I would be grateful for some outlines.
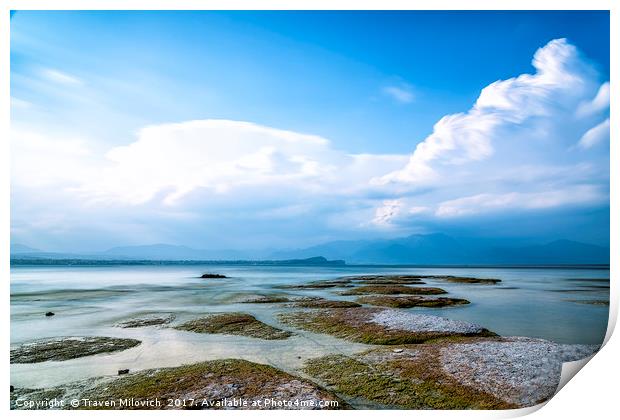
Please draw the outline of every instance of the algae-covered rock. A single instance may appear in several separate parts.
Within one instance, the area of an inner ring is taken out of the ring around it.
[[[138,340],[126,338],[102,337],[61,337],[32,342],[23,344],[11,350],[10,355],[10,363],[35,363],[47,361],[62,361],[102,353],[121,351],[137,346],[142,342]]]
[[[387,351],[384,356],[376,354],[350,356],[334,355],[310,360],[305,364],[304,371],[326,384],[327,388],[347,397],[366,400],[391,408],[408,409],[506,409],[515,407],[488,394],[463,386],[452,380],[447,380],[438,363],[436,355],[420,347],[420,351],[408,349],[398,353]]]
[[[411,313],[397,310],[360,307],[361,308],[329,309],[322,311],[309,311],[280,314],[279,318],[283,322],[296,327],[314,332],[327,334],[357,342],[372,344],[407,344],[421,343],[431,340],[444,337],[480,336],[495,336],[495,334],[478,325],[465,322],[446,319],[441,317]]]
[[[440,307],[462,305],[471,303],[465,299],[440,297],[418,296],[408,296],[364,296],[357,299],[356,301],[363,304],[367,304],[375,306],[399,308],[424,307]]]
[[[289,374],[270,366],[237,359],[211,361],[171,368],[154,369],[128,375],[90,390],[82,397],[93,399],[118,401],[132,399],[133,404],[129,406],[111,408],[170,409],[326,409],[348,408],[347,404],[334,394],[307,380]],[[156,397],[163,403],[159,406],[147,405],[142,402],[153,401]],[[169,400],[180,402],[168,405]],[[324,407],[326,401],[330,402]]]
[[[288,331],[281,330],[257,320],[254,316],[243,313],[216,313],[197,319],[186,322],[174,328],[199,333],[239,335],[270,340],[289,338],[293,334]]]
[[[131,319],[117,323],[116,326],[123,328],[136,328],[169,324],[171,322],[175,319],[175,314],[163,315],[165,316],[157,315],[149,315]]]
[[[426,284],[419,276],[403,275],[364,275],[360,276],[352,276],[341,278],[349,281],[354,281],[361,284],[371,285],[378,284]]]
[[[238,303],[252,303],[256,304],[265,303],[265,304],[270,303],[280,303],[289,302],[292,300],[289,298],[284,296],[274,295],[254,295],[252,296],[245,297],[235,301]]]
[[[369,294],[386,295],[395,295],[399,294],[414,295],[429,295],[446,294],[447,292],[441,288],[431,287],[411,287],[403,285],[370,285],[364,286],[355,287],[340,293],[342,295],[365,295]]]
[[[362,306],[358,303],[350,301],[335,300],[321,299],[301,299],[288,306],[302,308],[348,308],[359,307]]]
[[[497,338],[455,338],[439,340],[429,344],[408,345],[395,351],[389,348],[379,348],[351,356],[334,355],[308,360],[303,368],[304,372],[326,384],[328,388],[347,397],[367,400],[393,408],[422,409],[502,409],[526,407],[540,403],[552,397],[559,382],[562,362],[583,358],[596,351],[597,346],[575,345],[561,345],[544,340],[520,338]]]
[[[276,286],[276,288],[283,289],[296,289],[300,290],[309,289],[320,289],[337,288],[350,287],[351,280],[327,280],[323,281],[319,281],[301,284],[284,285]]]
[[[432,278],[445,281],[454,283],[473,284],[496,284],[502,281],[500,279],[488,278],[462,277],[464,276],[428,276],[428,278]]]

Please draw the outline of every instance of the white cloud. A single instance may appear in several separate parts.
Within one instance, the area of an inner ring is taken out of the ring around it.
[[[604,82],[600,87],[595,97],[590,101],[586,100],[580,104],[577,110],[577,115],[581,117],[585,117],[606,111],[610,106],[610,86],[609,82]]]
[[[463,165],[486,161],[498,162],[505,160],[514,162],[514,158],[527,151],[535,161],[542,152],[548,154],[551,142],[558,148],[567,149],[568,136],[563,135],[573,133],[588,123],[588,119],[576,118],[574,110],[580,104],[591,102],[589,112],[606,113],[605,100],[606,84],[598,85],[596,72],[580,55],[577,49],[564,39],[558,39],[550,42],[535,53],[532,63],[537,72],[533,74],[525,74],[506,80],[497,81],[484,88],[473,107],[467,112],[445,116],[434,126],[433,133],[417,145],[407,165],[403,168],[373,180],[375,185],[402,184],[416,186],[442,183]],[[480,177],[481,171],[475,170],[476,177]]]
[[[94,177],[92,171],[96,169],[91,163],[94,158],[88,141],[81,138],[74,138],[63,136],[52,136],[22,129],[13,127],[11,131],[11,153],[12,157],[11,174],[12,185],[22,188],[46,188],[62,186],[64,188],[79,186],[83,182],[87,182]]]
[[[582,136],[577,145],[582,149],[589,149],[599,144],[609,140],[610,134],[610,121],[608,117],[604,121],[590,129]]]
[[[456,217],[501,211],[545,209],[569,205],[590,204],[608,200],[608,195],[597,186],[589,185],[583,185],[560,190],[556,189],[547,191],[524,193],[515,192],[500,194],[480,194],[451,200],[440,203],[435,214],[440,217]]]
[[[429,212],[429,208],[425,206],[417,206],[413,204],[406,199],[397,199],[385,200],[375,209],[374,216],[371,222],[374,225],[381,228],[388,228],[395,227],[400,222],[407,222],[413,217],[424,214]]]
[[[384,200],[381,206],[377,208],[375,212],[375,216],[372,223],[379,226],[386,226],[391,225],[392,220],[399,215],[402,211],[404,204],[402,200]]]
[[[298,133],[241,121],[219,120],[198,120],[186,122],[148,126],[137,132],[137,140],[127,145],[111,149],[88,170],[67,172],[65,165],[57,166],[47,159],[46,152],[51,149],[60,161],[76,159],[74,145],[54,138],[37,137],[40,153],[33,147],[27,150],[19,146],[15,152],[25,172],[15,178],[18,183],[37,173],[28,170],[34,162],[46,162],[45,169],[57,174],[53,179],[63,177],[72,178],[79,185],[73,189],[83,200],[133,205],[145,203],[156,198],[169,205],[178,204],[182,198],[197,190],[209,191],[214,194],[231,193],[239,189],[259,191],[266,189],[289,188],[311,195],[350,195],[366,189],[370,178],[403,166],[407,156],[392,155],[350,154],[333,148],[328,140],[318,136]]]
[[[125,231],[162,241],[153,230],[162,219],[162,229],[169,235],[179,227],[192,233],[199,225],[206,232],[243,228],[267,231],[266,236],[294,235],[291,225],[306,223],[312,227],[304,233],[313,235],[367,229],[399,229],[414,224],[482,214],[591,205],[598,205],[608,200],[609,157],[604,148],[596,147],[609,138],[609,87],[566,40],[556,40],[537,51],[533,61],[535,73],[499,81],[483,88],[476,103],[465,112],[445,116],[436,123],[431,134],[408,155],[353,154],[336,148],[327,138],[241,121],[208,119],[147,126],[135,132],[135,140],[113,148],[78,137],[39,132],[19,127],[12,128],[12,166],[13,206],[19,208],[12,223],[24,232],[39,220],[69,231],[80,217],[84,226],[93,220],[102,220],[97,234],[113,231],[119,226],[132,226]],[[59,91],[75,91],[64,86],[82,83],[71,75],[47,74],[50,87]],[[114,226],[107,226],[105,220],[113,220]]]
[[[407,84],[401,84],[399,85],[393,85],[384,87],[382,91],[384,94],[390,97],[394,100],[399,103],[406,104],[412,103],[415,98],[411,87]]]

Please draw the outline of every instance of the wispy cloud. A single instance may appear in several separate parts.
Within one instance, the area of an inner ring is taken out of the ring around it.
[[[579,141],[578,146],[583,149],[589,149],[601,143],[608,142],[610,138],[610,121],[608,117],[604,121],[590,129],[583,135]]]
[[[64,85],[72,85],[77,86],[85,84],[81,79],[67,73],[54,69],[49,68],[41,69],[41,76],[45,79],[52,82]]]
[[[11,107],[17,109],[27,109],[31,107],[32,103],[28,101],[18,98],[11,96],[10,101]]]
[[[608,194],[596,185],[583,185],[560,190],[553,190],[531,193],[519,193],[515,192],[500,194],[482,194],[450,200],[440,203],[435,214],[440,217],[459,217],[501,211],[516,211],[524,209],[546,209],[569,205],[579,205],[608,200]]]
[[[410,85],[402,83],[404,84],[386,86],[382,90],[383,93],[395,101],[402,104],[408,104],[414,102],[415,98],[413,91]]]

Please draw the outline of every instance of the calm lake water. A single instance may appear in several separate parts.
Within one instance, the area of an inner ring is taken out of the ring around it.
[[[270,341],[238,336],[199,334],[158,327],[124,329],[113,326],[118,322],[141,315],[159,313],[174,313],[178,323],[211,312],[241,311],[255,315],[261,321],[286,329],[292,329],[277,322],[275,314],[293,310],[278,304],[242,304],[234,302],[246,293],[278,293],[354,300],[356,296],[337,296],[338,289],[308,290],[278,290],[274,286],[362,274],[397,274],[450,275],[497,278],[503,281],[496,285],[455,284],[432,279],[424,279],[428,286],[443,287],[451,296],[469,299],[470,305],[445,308],[412,308],[407,311],[431,314],[477,323],[503,336],[523,336],[543,338],[562,343],[602,343],[607,327],[608,307],[586,302],[609,300],[609,269],[541,268],[433,268],[356,267],[212,266],[168,266],[15,266],[11,268],[11,345],[42,338],[75,335],[101,335],[142,339],[142,345],[123,352],[92,356],[61,362],[11,365],[11,385],[37,387],[51,386],[100,375],[114,375],[118,369],[129,368],[133,370],[182,364],[209,359],[235,357],[272,365],[295,374],[306,359],[332,353],[351,354],[373,346],[352,343],[325,335],[299,331],[290,339]],[[227,279],[198,279],[199,275],[206,272],[225,274]],[[43,316],[48,310],[56,313],[52,318]]]

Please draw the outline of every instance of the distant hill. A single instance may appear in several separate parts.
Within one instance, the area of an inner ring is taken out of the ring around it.
[[[504,241],[494,241],[475,239],[456,239],[443,234],[431,234],[427,235],[413,235],[401,238],[358,241],[336,241],[304,249],[277,252],[271,255],[272,258],[305,258],[311,255],[322,255],[328,258],[344,259],[350,264],[362,263],[375,264],[407,264],[428,265],[517,264],[522,265],[533,264],[609,264],[609,248],[573,241],[559,240],[543,244],[524,246],[507,246]]]
[[[92,266],[110,265],[114,266],[121,265],[187,265],[245,265],[268,266],[340,266],[345,265],[345,261],[341,260],[328,260],[321,256],[304,259],[278,260],[191,260],[149,259],[115,259],[111,258],[103,259],[94,259],[86,257],[69,258],[65,257],[33,256],[28,256],[28,254],[16,254],[11,257],[11,265],[58,265],[63,266],[68,265],[85,266],[94,265]]]
[[[274,263],[282,263],[291,264],[295,261],[304,261],[303,264],[330,264],[334,261],[345,261],[350,264],[399,264],[424,265],[546,265],[609,264],[609,248],[568,240],[558,240],[542,244],[514,245],[514,241],[507,239],[454,238],[444,234],[418,234],[400,238],[369,240],[343,241],[335,241],[303,249],[272,252],[248,252],[229,250],[201,250],[183,246],[160,244],[137,246],[116,247],[100,253],[89,254],[51,253],[16,244],[11,246],[11,259],[83,260],[100,261],[104,260],[151,261],[224,261]]]

